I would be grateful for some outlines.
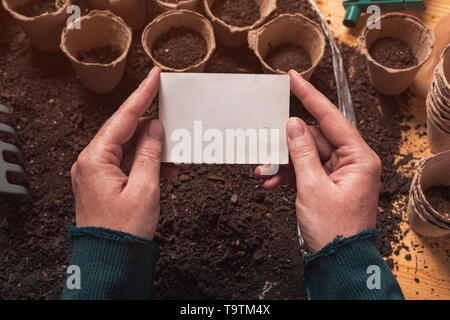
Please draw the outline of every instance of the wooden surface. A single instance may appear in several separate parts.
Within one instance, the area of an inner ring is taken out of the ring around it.
[[[401,209],[403,217],[401,228],[406,234],[403,242],[409,247],[409,251],[402,249],[399,255],[392,255],[397,267],[393,270],[407,299],[450,299],[450,236],[436,239],[421,237],[409,229],[405,209]],[[426,120],[425,101],[420,98],[412,98],[410,102],[410,111],[414,117],[408,124],[411,129],[403,134],[409,138],[402,146],[401,154],[407,154],[412,153],[415,159],[431,155],[428,146],[426,135],[419,137],[418,133],[424,133]],[[343,26],[342,22],[345,12],[341,0],[316,0],[323,13],[330,22],[330,26],[334,36],[352,46],[356,46],[356,40],[360,35],[366,21],[365,15],[361,16],[357,28],[349,29]],[[450,12],[450,0],[426,0],[427,11],[411,13],[422,19],[428,27],[432,28],[441,17]],[[415,171],[413,161],[402,166],[400,170],[405,176],[412,177]],[[404,257],[408,254],[412,255],[410,260]],[[399,200],[406,203],[407,198]],[[417,128],[420,123],[421,127]]]

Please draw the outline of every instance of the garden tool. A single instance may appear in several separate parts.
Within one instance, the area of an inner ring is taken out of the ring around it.
[[[346,14],[343,22],[346,27],[352,28],[356,26],[361,13],[366,11],[369,6],[374,5],[378,6],[382,12],[408,11],[422,11],[427,9],[423,0],[348,0],[343,2],[343,5],[346,10]]]
[[[7,174],[8,172],[26,176],[24,171],[22,167],[16,164],[8,162],[4,159],[4,153],[7,152],[14,154],[23,164],[23,158],[19,149],[15,145],[8,143],[6,143],[0,140],[0,193],[11,195],[18,195],[26,197],[27,199],[31,201],[31,197],[28,191],[25,187],[18,185],[10,183],[7,178]],[[9,125],[0,122],[0,132],[10,135],[16,139],[17,143],[19,143],[19,139],[14,129]],[[14,117],[7,107],[0,104],[0,113],[5,114],[9,118],[11,122],[15,123]]]

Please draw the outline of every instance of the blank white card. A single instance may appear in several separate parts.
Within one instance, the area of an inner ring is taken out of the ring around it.
[[[159,99],[159,115],[165,129],[165,138],[163,156],[163,162],[175,163],[240,164],[287,164],[289,160],[285,126],[289,116],[290,84],[288,75],[223,74],[161,73]]]

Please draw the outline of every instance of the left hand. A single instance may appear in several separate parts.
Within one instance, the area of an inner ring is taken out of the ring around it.
[[[103,126],[94,138],[79,156],[71,171],[73,189],[75,197],[76,211],[76,223],[78,227],[102,227],[127,233],[149,240],[153,239],[158,224],[160,213],[160,176],[167,177],[176,177],[178,173],[178,168],[172,165],[161,165],[162,144],[164,132],[163,127],[160,121],[141,118],[151,104],[159,89],[160,68],[155,67],[137,89]]]

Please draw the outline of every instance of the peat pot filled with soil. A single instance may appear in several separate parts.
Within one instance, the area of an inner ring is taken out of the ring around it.
[[[212,22],[216,36],[218,42],[227,47],[238,47],[244,45],[247,41],[248,32],[260,26],[264,21],[276,8],[276,0],[204,0],[205,12]]]
[[[145,24],[147,17],[147,4],[146,0],[87,0],[92,8],[100,10],[109,10],[115,14],[119,16],[132,28],[136,30],[142,28]]]
[[[282,14],[260,28],[249,32],[248,39],[249,46],[253,50],[260,61],[266,73],[276,73],[283,74],[293,69],[299,72],[305,79],[309,79],[320,62],[323,57],[326,43],[324,35],[319,25],[301,14]]]
[[[173,10],[164,13],[153,20],[145,29],[142,35],[142,44],[145,51],[155,64],[165,71],[186,72],[203,72],[207,62],[213,53],[216,47],[213,29],[210,22],[203,16],[199,13],[187,10]]]
[[[67,55],[79,76],[81,81],[86,88],[97,93],[105,93],[111,91],[121,80],[126,65],[126,61],[132,38],[132,31],[122,19],[109,11],[103,11],[93,10],[87,15],[80,18],[81,29],[75,29],[65,28],[62,35],[61,46],[63,52]]]
[[[380,21],[381,29],[370,29],[366,27],[362,37],[358,40],[359,42],[361,51],[366,57],[370,81],[376,90],[383,94],[390,95],[396,95],[405,91],[412,83],[419,69],[429,58],[433,49],[434,37],[433,32],[424,25],[421,20],[411,15],[396,13],[392,13],[379,17]]]
[[[185,9],[199,12],[203,12],[203,0],[156,0],[156,2],[162,10],[166,11],[171,10]]]
[[[430,237],[435,237],[444,236],[450,234],[450,150],[431,157],[420,160],[416,166],[417,171],[411,184],[408,206],[408,221],[414,231],[422,235]]]
[[[35,48],[42,51],[58,51],[61,38],[61,33],[68,17],[66,10],[70,2],[69,0],[2,0],[3,7],[14,17]]]
[[[445,49],[436,67],[430,89],[429,89],[426,101],[427,113],[427,127],[428,135],[427,135],[430,148],[433,153],[438,153],[443,151],[450,150],[450,43]]]

